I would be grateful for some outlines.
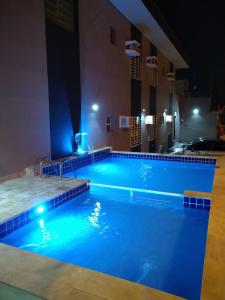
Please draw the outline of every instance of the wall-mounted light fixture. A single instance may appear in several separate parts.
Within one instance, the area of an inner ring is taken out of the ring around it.
[[[148,125],[153,125],[154,123],[154,116],[150,115],[146,115],[145,118],[145,124]]]
[[[171,115],[166,115],[166,121],[167,123],[171,123],[173,120],[173,116]]]
[[[199,109],[198,108],[194,108],[193,110],[193,114],[196,115],[200,114],[199,113]]]
[[[91,107],[93,111],[97,112],[99,109],[99,105],[97,104],[93,104]]]

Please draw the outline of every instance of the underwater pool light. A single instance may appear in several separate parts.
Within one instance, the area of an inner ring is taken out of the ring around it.
[[[40,205],[36,208],[38,209],[36,210],[38,214],[40,214],[44,213],[45,209],[46,208],[42,205]]]

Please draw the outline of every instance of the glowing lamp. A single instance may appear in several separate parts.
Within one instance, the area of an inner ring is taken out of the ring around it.
[[[163,117],[166,118],[167,110],[166,108],[163,113]]]
[[[99,108],[98,104],[93,104],[91,107],[93,111],[97,112],[99,109]]]
[[[173,116],[171,115],[166,115],[166,122],[171,123],[173,120]]]
[[[146,125],[150,125],[154,124],[154,117],[151,115],[147,115],[145,118],[145,123]]]
[[[193,113],[194,115],[198,115],[199,114],[199,110],[200,109],[197,108],[193,109]]]

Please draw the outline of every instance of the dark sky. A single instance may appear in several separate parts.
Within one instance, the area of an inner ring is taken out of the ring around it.
[[[156,3],[170,26],[177,36],[186,52],[187,52],[191,60],[190,74],[192,85],[197,84],[200,92],[206,94],[212,90],[213,92],[213,101],[217,103],[225,103],[225,6],[225,1],[221,0],[213,0],[209,1],[205,0],[155,0]]]

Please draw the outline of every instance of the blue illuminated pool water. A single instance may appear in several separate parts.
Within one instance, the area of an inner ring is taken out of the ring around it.
[[[124,191],[106,188],[91,187],[90,191],[84,193],[62,206],[48,213],[41,218],[10,234],[0,241],[11,245],[73,264],[85,267],[116,276],[194,300],[200,298],[200,293],[208,219],[208,211],[188,208],[184,208],[180,196],[169,199],[162,196],[155,196],[144,193]]]
[[[186,190],[209,192],[212,190],[213,179],[214,175],[214,165],[190,163],[172,162],[148,160],[142,159],[116,158],[108,158],[94,164],[83,167],[67,174],[67,176],[90,179],[91,183],[122,186],[144,189],[177,193],[182,193]]]

